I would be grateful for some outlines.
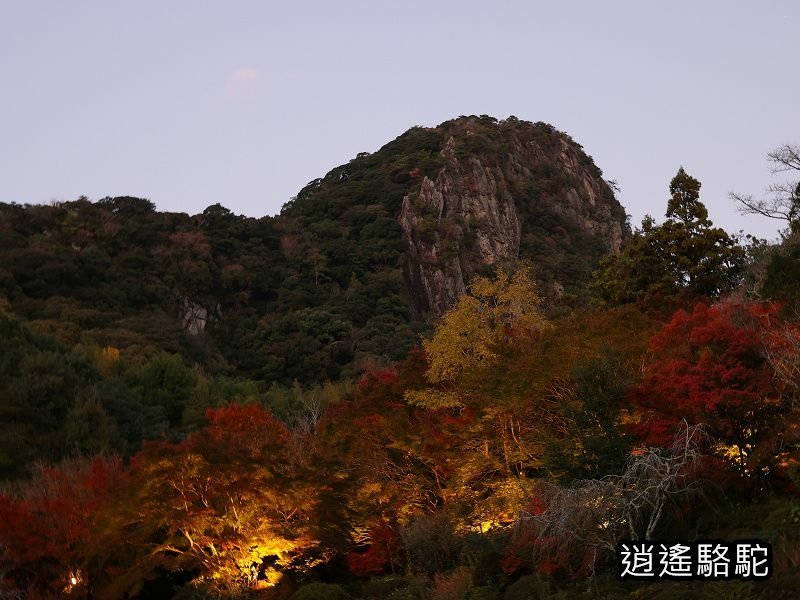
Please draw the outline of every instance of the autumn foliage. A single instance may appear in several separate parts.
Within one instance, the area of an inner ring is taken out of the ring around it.
[[[368,535],[369,545],[365,551],[351,551],[347,557],[348,568],[354,574],[360,576],[379,574],[391,567],[393,568],[399,557],[401,541],[396,529],[388,521],[382,520],[371,527]]]
[[[763,352],[764,341],[780,323],[777,306],[757,304],[750,305],[732,304],[709,305],[700,302],[690,311],[679,310],[672,318],[650,341],[650,350],[654,358],[648,366],[643,382],[631,395],[634,402],[649,415],[633,428],[649,443],[664,444],[666,436],[680,419],[709,424],[728,456],[743,468],[757,458],[760,463],[772,455],[779,440],[774,429],[787,408],[775,383],[772,370]]]
[[[271,590],[286,590],[311,579],[395,583],[407,576],[425,581],[424,594],[458,598],[481,581],[509,581],[531,574],[554,583],[577,580],[607,566],[617,537],[663,535],[686,526],[704,508],[700,496],[707,479],[734,494],[767,479],[773,486],[790,480],[797,460],[793,414],[797,329],[777,305],[766,303],[697,303],[662,320],[635,306],[572,314],[545,322],[534,303],[524,309],[531,326],[514,327],[515,295],[503,305],[504,288],[523,279],[487,280],[494,293],[481,298],[496,309],[489,328],[482,310],[450,332],[445,320],[429,342],[392,365],[368,368],[348,394],[321,407],[306,397],[315,418],[280,419],[260,404],[234,402],[204,411],[203,426],[177,439],[146,442],[128,463],[107,457],[38,468],[31,479],[0,494],[0,591],[29,597],[168,597],[179,586],[216,597],[270,597]],[[472,325],[492,355],[454,352],[451,336]],[[712,437],[713,444],[691,446],[691,461],[676,459],[675,431],[680,428]],[[445,393],[457,394],[459,402],[416,403],[410,392],[423,390],[429,399]],[[636,500],[663,488],[651,505],[666,507],[655,514]],[[665,464],[672,467],[669,486],[651,485]]]
[[[22,590],[31,597],[48,597],[77,586],[84,588],[90,584],[83,569],[88,545],[91,541],[98,514],[107,508],[115,487],[122,484],[125,478],[121,462],[115,459],[97,458],[90,461],[69,461],[58,467],[40,467],[30,480],[21,485],[16,494],[0,494],[0,590],[10,594],[15,590]]]

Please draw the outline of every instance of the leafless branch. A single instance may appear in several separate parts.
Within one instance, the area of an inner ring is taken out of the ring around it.
[[[779,147],[768,154],[768,160],[772,163],[771,172],[776,173],[792,171],[800,171],[800,146],[792,144],[784,144]]]
[[[779,196],[771,198],[756,199],[751,196],[745,196],[731,192],[728,197],[738,203],[740,212],[744,214],[755,214],[774,219],[789,221],[791,218],[791,207],[786,201],[785,196]]]
[[[690,500],[702,495],[702,482],[698,476],[698,469],[707,448],[711,447],[711,439],[704,427],[700,425],[689,426],[685,421],[680,424],[670,449],[648,448],[631,456],[623,473],[592,480],[581,480],[564,489],[551,486],[539,489],[539,495],[547,508],[539,515],[522,514],[518,527],[534,526],[539,542],[547,540],[552,550],[554,539],[559,553],[574,556],[580,554],[591,557],[592,569],[599,554],[612,553],[622,537],[651,539],[668,507],[681,501]]]
[[[739,205],[739,211],[744,214],[755,214],[792,223],[800,217],[800,181],[771,184],[766,190],[771,197],[759,199],[731,192],[728,196]],[[768,159],[771,164],[770,170],[774,174],[789,172],[800,171],[800,146],[788,144],[784,144],[768,154]]]
[[[796,325],[786,323],[778,327],[777,333],[765,336],[762,345],[762,351],[768,363],[775,374],[777,380],[782,383],[794,403],[800,398],[800,331]]]

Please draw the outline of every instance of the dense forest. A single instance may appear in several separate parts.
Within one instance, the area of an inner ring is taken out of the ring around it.
[[[774,244],[730,234],[713,225],[700,194],[701,183],[682,168],[664,187],[661,221],[648,216],[632,232],[602,173],[569,137],[544,124],[466,116],[430,129],[415,127],[374,154],[365,153],[306,186],[276,217],[248,218],[215,204],[196,216],[158,212],[150,201],[129,196],[43,205],[0,205],[0,598],[231,598],[480,600],[558,598],[793,598],[800,583],[800,437],[800,183],[794,179],[763,200],[735,196],[741,210],[783,220],[784,231]],[[760,539],[773,547],[773,574],[768,581],[629,582],[617,578],[615,550],[621,540]],[[769,156],[774,167],[798,178],[798,148],[784,145]]]

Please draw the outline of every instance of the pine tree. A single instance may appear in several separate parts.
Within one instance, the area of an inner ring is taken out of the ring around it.
[[[687,288],[700,295],[716,296],[732,287],[738,280],[744,256],[742,248],[722,229],[714,226],[708,217],[708,210],[700,200],[700,182],[686,173],[682,166],[670,184],[671,197],[667,207],[667,219],[656,231],[677,288]]]
[[[681,167],[670,183],[671,196],[668,202],[665,222],[657,226],[650,216],[644,218],[642,225],[627,242],[620,253],[604,259],[595,273],[594,290],[605,300],[615,304],[630,302],[651,294],[669,295],[685,290],[695,294],[716,297],[735,286],[739,279],[744,257],[744,249],[722,229],[712,225],[706,206],[699,200],[701,183],[690,175]]]

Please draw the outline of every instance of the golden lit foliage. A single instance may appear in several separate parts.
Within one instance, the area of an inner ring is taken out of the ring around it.
[[[429,360],[427,378],[432,384],[452,380],[464,370],[474,368],[496,356],[492,349],[493,329],[483,312],[485,308],[478,299],[472,296],[463,296],[451,310],[444,314],[433,338],[424,340],[423,345]]]
[[[120,503],[118,521],[107,533],[112,540],[124,535],[128,541],[126,567],[118,572],[107,589],[109,596],[122,596],[136,580],[149,577],[160,568],[182,569],[196,574],[195,581],[223,596],[277,583],[283,569],[294,562],[302,551],[317,545],[309,526],[316,503],[315,490],[306,483],[299,468],[293,464],[287,446],[289,433],[281,423],[258,406],[232,406],[208,411],[209,426],[189,436],[182,444],[150,443],[137,456],[127,494],[129,502]],[[118,555],[114,562],[123,562]]]
[[[468,373],[492,363],[497,356],[497,349],[514,334],[535,332],[543,327],[544,320],[539,309],[540,299],[535,289],[535,284],[529,268],[521,267],[511,275],[500,267],[494,279],[476,277],[470,285],[469,293],[461,297],[454,307],[444,314],[432,338],[424,340],[423,344],[428,360],[427,380],[434,385],[450,387],[462,373]],[[427,389],[406,392],[406,400],[412,404],[433,409],[461,405],[457,391],[446,389]]]

